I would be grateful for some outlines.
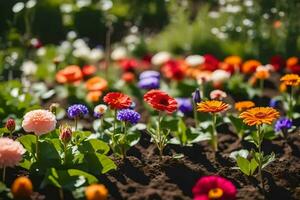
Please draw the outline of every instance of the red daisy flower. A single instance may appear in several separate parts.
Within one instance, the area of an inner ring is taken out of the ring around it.
[[[193,188],[194,200],[207,200],[214,199],[231,200],[235,200],[236,198],[236,192],[237,194],[236,188],[230,181],[224,178],[217,176],[207,176],[200,178],[196,184]]]
[[[151,90],[144,95],[144,100],[156,110],[161,111],[165,111],[168,113],[172,113],[177,110],[178,105],[176,100],[168,95],[168,94],[162,91],[158,90]]]
[[[129,107],[132,103],[132,101],[130,97],[122,93],[118,92],[111,92],[107,94],[106,94],[103,99],[105,103],[109,105],[111,109],[124,109]]]

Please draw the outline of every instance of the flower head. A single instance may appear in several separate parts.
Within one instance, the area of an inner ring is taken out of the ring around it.
[[[73,119],[87,116],[89,112],[87,107],[85,105],[81,104],[74,104],[70,106],[67,111],[68,115],[69,118]]]
[[[168,95],[168,94],[162,91],[158,90],[149,90],[144,96],[144,101],[145,101],[155,109],[159,111],[165,111],[168,113],[172,113],[177,110],[177,107],[178,105],[176,100]]]
[[[250,108],[251,108],[255,107],[255,103],[251,101],[238,101],[240,102],[236,102],[235,105],[235,109],[239,111],[240,112],[241,112]]]
[[[269,124],[270,124],[276,119],[280,116],[278,111],[273,108],[269,107],[256,107],[247,110],[241,113],[239,117],[242,118],[244,123],[250,126],[256,125]]]
[[[132,101],[130,97],[122,93],[118,92],[111,92],[107,94],[106,94],[103,99],[105,103],[109,105],[111,109],[123,109],[127,108],[131,105]]]
[[[194,200],[211,200],[215,199],[230,200],[235,200],[236,198],[236,192],[237,194],[236,188],[230,181],[222,177],[216,176],[206,176],[199,179],[196,184],[193,188]]]
[[[90,91],[103,91],[107,89],[108,85],[107,81],[104,79],[100,77],[94,77],[89,79],[88,79],[85,84],[86,89]]]
[[[97,105],[94,109],[94,117],[99,118],[100,118],[104,115],[108,108],[107,106],[103,104],[101,104]]]
[[[13,132],[15,129],[16,123],[15,125],[15,120],[13,118],[9,118],[6,122],[5,126],[7,129],[8,130],[11,132]]]
[[[190,98],[176,98],[176,100],[178,103],[178,110],[185,114],[189,113],[193,111],[193,107],[192,102]]]
[[[158,89],[160,86],[160,79],[155,77],[150,77],[148,78],[139,79],[141,80],[138,82],[138,87],[142,89],[148,89],[146,90],[154,89]]]
[[[13,167],[17,165],[18,165],[22,158],[22,156],[25,152],[25,150],[21,144],[17,141],[7,138],[0,138],[0,168],[7,167]]]
[[[161,65],[165,63],[171,59],[171,54],[168,52],[158,52],[158,53],[154,55],[151,59],[151,63],[154,65]]]
[[[131,83],[135,81],[135,74],[131,72],[127,72],[123,73],[121,78],[122,78],[123,81],[127,83]]]
[[[55,129],[57,121],[56,120],[55,115],[51,112],[47,110],[37,109],[39,110],[34,110],[29,112],[24,115],[24,119],[22,123],[22,125],[23,129],[27,132],[32,132],[37,135],[39,136],[50,132]]]
[[[33,187],[32,183],[30,179],[24,176],[22,176],[17,178],[16,178],[13,183],[11,187],[11,191],[13,195],[14,199],[24,200],[25,199],[29,199],[33,192]]]
[[[270,73],[268,68],[264,66],[258,66],[256,69],[255,74],[254,72],[254,77],[257,79],[264,80],[269,78],[270,77]]]
[[[262,65],[259,61],[255,60],[249,60],[245,62],[244,62],[242,66],[242,72],[246,74],[250,74],[254,72],[255,72],[257,67]]]
[[[201,96],[199,88],[198,87],[192,95],[194,104],[195,103],[196,104],[201,102]]]
[[[229,107],[229,105],[221,101],[214,100],[210,100],[208,101],[204,101],[200,103],[197,103],[197,111],[204,112],[215,113],[222,112],[228,109]]]
[[[83,77],[82,72],[79,66],[73,65],[71,65],[57,72],[56,77],[56,81],[59,83],[76,83],[82,80]]]
[[[300,83],[300,76],[296,74],[288,74],[284,75],[283,77],[281,77],[280,81],[284,83],[285,85],[290,86],[298,86]]]
[[[292,57],[291,57],[287,59],[286,64],[287,68],[293,73],[298,74],[300,74],[300,65],[298,57],[294,57],[296,56]]]
[[[282,117],[283,118],[278,119],[275,124],[275,131],[279,132],[280,131],[285,131],[291,128],[292,126],[292,120],[288,118]]]
[[[117,118],[119,121],[130,122],[131,124],[135,124],[140,120],[141,116],[139,113],[133,110],[129,109],[122,109],[124,110],[119,110],[117,114]]]
[[[93,74],[97,71],[97,68],[93,65],[85,65],[84,67],[83,65],[82,72],[83,76],[89,76]]]
[[[187,56],[185,59],[185,62],[189,65],[187,66],[194,67],[198,66],[204,63],[205,59],[203,56],[199,55],[189,55],[191,56]]]
[[[151,78],[155,77],[154,78],[160,79],[160,73],[156,71],[150,70],[142,72],[139,76],[139,79]]]
[[[65,144],[69,143],[71,141],[72,137],[72,131],[71,127],[65,124],[66,125],[61,125],[59,128],[60,135],[59,136],[60,140]]]
[[[106,200],[108,195],[108,191],[104,185],[100,184],[93,184],[85,188],[85,195],[87,200]]]
[[[227,97],[227,95],[224,91],[220,90],[216,89],[218,90],[214,90],[210,93],[210,97],[211,99],[222,100],[222,99]]]

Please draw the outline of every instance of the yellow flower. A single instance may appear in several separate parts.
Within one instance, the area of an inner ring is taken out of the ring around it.
[[[290,86],[298,86],[300,83],[300,79],[299,75],[295,74],[288,74],[284,75],[283,77],[281,77],[280,81],[284,83],[285,85]]]
[[[240,112],[241,112],[245,110],[249,109],[253,107],[255,107],[255,103],[251,101],[239,101],[241,102],[236,102],[235,105],[235,109],[239,111]]]
[[[242,118],[244,123],[250,126],[256,125],[269,124],[270,124],[276,119],[280,116],[278,111],[273,108],[269,107],[256,107],[247,110],[241,113],[239,117]]]
[[[100,184],[93,184],[91,185],[87,187],[86,187],[85,191],[86,199],[89,200],[106,200],[108,195],[108,191],[104,185]]]
[[[228,109],[229,105],[221,101],[214,100],[210,100],[208,101],[204,101],[200,103],[197,103],[197,111],[203,112],[216,113],[224,111]]]

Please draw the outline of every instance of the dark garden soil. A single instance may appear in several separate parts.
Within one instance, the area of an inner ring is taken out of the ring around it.
[[[160,199],[167,200],[192,199],[192,187],[200,176],[218,174],[231,180],[238,187],[238,199],[264,199],[264,195],[259,187],[259,183],[256,178],[244,176],[241,172],[232,168],[236,164],[228,157],[230,152],[245,147],[250,148],[251,144],[244,142],[240,143],[235,135],[231,133],[223,134],[219,134],[219,151],[215,155],[206,142],[189,147],[168,146],[164,154],[169,155],[160,160],[155,146],[150,143],[150,138],[144,132],[140,143],[131,149],[128,153],[128,158],[125,162],[115,159],[119,169],[99,178],[110,190],[110,199],[114,199],[119,200],[123,199],[134,200],[156,200]],[[276,155],[276,160],[265,169],[264,173],[266,189],[266,199],[280,199],[284,200],[291,199],[300,199],[300,130],[289,135],[287,141],[280,139],[275,140],[271,142],[267,141],[263,143],[263,150],[267,153],[274,152]],[[185,157],[178,159],[170,157],[170,154],[182,153]]]

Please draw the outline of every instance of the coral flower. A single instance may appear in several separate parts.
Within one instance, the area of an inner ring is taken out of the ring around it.
[[[279,112],[273,108],[269,107],[256,107],[247,110],[241,113],[239,117],[242,118],[244,123],[250,126],[256,125],[269,124],[270,124],[276,119],[280,116]]]
[[[86,199],[89,200],[106,200],[108,195],[108,191],[104,185],[100,184],[93,184],[91,185],[87,187],[86,187],[85,191]]]
[[[33,186],[31,180],[28,178],[23,176],[15,179],[11,187],[11,191],[13,195],[14,199],[18,199],[22,200],[29,199],[33,192]]]
[[[259,61],[255,60],[249,60],[245,62],[244,63],[242,66],[242,72],[246,74],[249,74],[255,72],[257,67],[262,65]]]
[[[22,156],[25,152],[25,150],[21,144],[17,141],[7,138],[0,138],[0,168],[7,167],[13,167],[17,165],[18,165],[22,158]]]
[[[293,73],[298,74],[300,74],[300,66],[299,59],[296,57],[291,57],[286,61],[286,65],[289,70]]]
[[[97,102],[99,101],[101,96],[102,96],[102,92],[100,91],[91,91],[89,92],[88,92],[86,97],[87,101],[92,102]]]
[[[164,64],[161,69],[161,70],[165,77],[169,78],[170,79],[177,80],[181,80],[185,77],[185,73],[187,66],[184,62],[185,61],[179,60],[170,60]]]
[[[93,65],[87,65],[83,66],[82,70],[82,74],[85,76],[89,76],[93,74],[97,71],[97,68]]]
[[[251,108],[255,107],[255,103],[251,101],[239,101],[241,102],[236,102],[235,105],[235,109],[239,111],[240,112],[244,111]]]
[[[29,112],[25,114],[22,124],[23,129],[27,132],[32,132],[38,136],[48,133],[55,129],[56,125],[57,122],[54,114],[47,110],[39,109],[38,110],[34,110]]]
[[[254,75],[255,78],[262,80],[268,79],[270,77],[270,73],[268,68],[263,66],[260,66],[256,68],[256,71]]]
[[[228,109],[229,107],[229,105],[221,101],[214,100],[210,100],[208,101],[204,101],[200,103],[197,103],[197,111],[203,112],[216,113],[224,111]]]
[[[176,100],[168,95],[168,94],[162,91],[158,90],[151,90],[145,94],[144,97],[144,101],[145,101],[155,109],[159,111],[165,111],[168,113],[172,113],[177,110],[178,104]]]
[[[211,99],[222,100],[222,99],[227,97],[227,95],[224,91],[220,90],[216,89],[218,90],[214,90],[210,93],[210,97]]]
[[[287,86],[298,86],[300,83],[300,76],[296,74],[288,74],[284,75],[283,77],[281,77],[280,81],[284,83]]]
[[[235,200],[237,191],[235,186],[228,180],[224,178],[217,176],[206,176],[199,179],[196,184],[193,188],[194,200],[214,200],[212,199],[218,200],[216,199],[225,200]]]
[[[107,81],[104,79],[100,77],[94,77],[89,79],[88,79],[85,84],[86,89],[90,91],[103,91],[107,89],[108,85]]]
[[[135,78],[135,74],[131,72],[125,72],[124,74],[123,72],[122,79],[123,81],[127,83],[131,83],[134,82]]]
[[[83,77],[82,72],[79,66],[73,65],[71,65],[57,72],[56,77],[56,81],[59,83],[77,83],[82,80]]]
[[[105,103],[109,105],[111,109],[123,109],[127,108],[131,105],[132,101],[130,97],[122,93],[118,92],[111,92],[107,94],[106,94],[103,99]]]

